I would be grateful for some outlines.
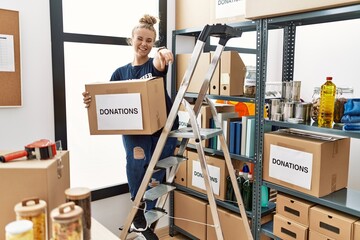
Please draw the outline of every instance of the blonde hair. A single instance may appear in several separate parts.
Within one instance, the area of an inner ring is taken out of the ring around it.
[[[139,19],[139,23],[132,29],[132,37],[134,37],[134,33],[136,29],[140,29],[144,28],[149,30],[153,32],[154,34],[154,43],[157,36],[157,33],[154,27],[155,24],[159,22],[159,20],[155,17],[148,14],[145,14],[144,16]],[[131,39],[128,39],[127,41],[131,46]]]

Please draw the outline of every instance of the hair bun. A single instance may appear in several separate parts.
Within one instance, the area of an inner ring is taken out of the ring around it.
[[[154,25],[158,22],[156,17],[152,16],[148,14],[145,14],[141,19],[140,17],[139,23],[144,24]]]

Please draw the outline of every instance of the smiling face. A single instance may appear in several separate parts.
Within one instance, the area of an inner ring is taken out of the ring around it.
[[[133,46],[136,58],[139,59],[148,58],[148,55],[154,45],[155,41],[155,33],[152,31],[148,29],[144,28],[138,28],[134,30],[132,40],[132,46]]]

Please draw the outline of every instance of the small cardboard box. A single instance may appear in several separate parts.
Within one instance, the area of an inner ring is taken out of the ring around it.
[[[174,193],[174,224],[199,239],[206,239],[206,225],[203,223],[206,223],[206,210],[207,202],[197,198],[190,196],[179,191],[175,190]]]
[[[334,239],[329,237],[317,232],[318,231],[310,230],[309,233],[309,240],[336,240]]]
[[[314,203],[282,193],[277,192],[276,207],[276,213],[280,214],[285,217],[287,218],[295,221],[306,226],[309,226],[309,215],[310,209],[314,204]]]
[[[360,219],[358,222],[357,220],[354,224],[354,235],[353,239],[355,240],[360,239]]]
[[[289,239],[298,240],[307,240],[308,238],[308,227],[287,218],[279,214],[275,214],[274,216],[274,220],[273,231],[275,236],[281,238],[279,239],[284,239],[291,240]]]
[[[344,239],[353,240],[353,225],[359,218],[354,216],[331,209],[320,205],[316,205],[310,209],[310,229],[318,232],[331,238],[338,239]]]
[[[231,96],[242,96],[244,92],[244,82],[246,74],[246,67],[240,56],[238,52],[232,51],[224,51],[221,56],[220,69],[220,95]]]
[[[244,225],[243,220],[240,215],[220,207],[217,207],[220,223],[224,239],[247,239],[247,235],[246,234]],[[207,205],[207,240],[216,240],[217,238],[216,234],[215,229],[213,226],[214,224],[211,212],[210,205]]]
[[[208,0],[199,0],[195,1],[189,0],[183,0],[179,1],[175,1],[176,15],[176,19],[175,26],[176,30],[179,30],[187,28],[198,28],[202,29],[205,25],[209,23],[210,13],[210,9]],[[201,12],[199,11],[201,8]]]
[[[348,178],[350,143],[350,138],[326,135],[316,134],[304,131],[294,130],[288,131],[280,131],[265,133],[264,138],[264,152],[263,179],[270,182],[296,190],[316,197],[322,197],[347,186]]]
[[[228,174],[228,172],[225,161],[226,160],[211,156],[205,156],[209,171],[212,187],[214,194],[215,198],[221,200],[225,200],[226,182],[226,177]],[[188,151],[188,159],[187,172],[188,170],[187,176],[188,180],[187,183],[187,187],[194,190],[205,194],[207,193],[204,180],[202,171],[199,159],[197,152]]]
[[[174,181],[175,183],[180,185],[186,187],[187,183],[187,161],[184,161],[180,163],[179,168],[175,176]],[[187,157],[187,151],[186,149],[183,155],[185,157]],[[179,149],[179,148],[176,148],[175,153],[176,155]]]
[[[287,2],[280,0],[246,0],[245,15],[246,19],[256,19],[268,17],[272,17],[286,15],[311,11],[323,9],[327,9],[342,6],[355,4],[360,2],[359,0],[324,0],[320,1],[304,0],[294,0]]]
[[[9,223],[16,220],[16,215],[14,211],[15,205],[27,198],[37,197],[47,203],[47,211],[48,229],[51,229],[51,225],[50,212],[61,204],[66,203],[65,190],[70,187],[70,176],[69,155],[69,151],[58,151],[57,155],[52,159],[44,160],[26,160],[24,157],[7,163],[0,163],[0,180],[3,184],[0,184],[1,201],[0,208],[0,236],[5,236],[5,226]],[[0,152],[0,156],[10,152]],[[49,237],[51,232],[49,231]]]
[[[86,84],[85,89],[89,92],[92,97],[92,102],[88,110],[88,115],[90,131],[90,135],[107,134],[122,134],[126,135],[147,134],[153,134],[164,126],[167,118],[166,110],[164,82],[162,77],[157,78],[116,81],[111,82]]]

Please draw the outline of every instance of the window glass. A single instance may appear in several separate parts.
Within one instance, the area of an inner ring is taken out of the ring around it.
[[[82,98],[82,93],[85,89],[85,84],[96,82],[108,82],[114,70],[132,60],[133,52],[132,47],[128,46],[103,45],[99,44],[72,43],[64,43],[65,61],[66,106],[67,124],[68,148],[71,155],[70,167],[71,171],[71,186],[84,186],[96,189],[120,184],[127,183],[125,167],[126,162],[124,149],[122,143],[122,137],[119,135],[90,135],[86,108],[84,106]]]
[[[87,0],[63,0],[63,24],[64,32],[68,33],[72,33],[96,35],[123,37],[130,37],[132,28],[144,14],[148,14],[159,17],[159,0],[134,0],[130,1],[108,0],[103,1]],[[158,23],[157,25],[154,27],[158,27]]]

